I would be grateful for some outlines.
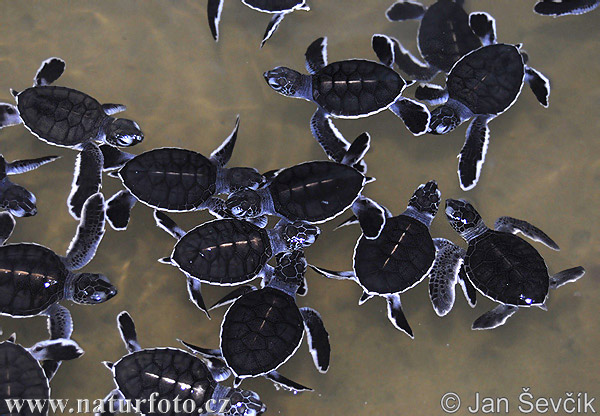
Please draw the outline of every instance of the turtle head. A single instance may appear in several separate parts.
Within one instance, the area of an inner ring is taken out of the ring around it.
[[[320,234],[320,229],[315,225],[302,221],[295,221],[295,222],[284,224],[282,231],[282,237],[286,247],[290,250],[300,250],[313,244],[317,239]]]
[[[17,217],[27,217],[37,215],[36,196],[26,189],[18,185],[12,183],[7,179],[5,177],[0,185],[4,188],[2,194],[2,203],[1,208],[8,210],[13,215]]]
[[[445,105],[436,108],[431,112],[430,127],[429,132],[433,134],[445,134],[455,129],[461,122],[460,117],[452,107]]]
[[[277,278],[285,283],[298,287],[302,284],[307,268],[307,263],[303,250],[295,250],[291,252],[285,252],[277,254],[276,259],[277,262],[275,268],[274,274]]]
[[[105,132],[106,136],[106,142],[111,145],[121,147],[129,147],[137,144],[143,140],[144,136],[138,124],[132,120],[120,118],[114,118],[108,125]]]
[[[269,86],[277,92],[285,96],[302,98],[302,93],[304,78],[302,74],[296,71],[286,67],[278,67],[266,72],[263,75]]]
[[[254,218],[262,214],[262,199],[259,194],[259,193],[251,189],[245,189],[231,194],[226,202],[226,209],[236,218]]]
[[[419,212],[435,216],[438,211],[441,198],[441,193],[435,180],[431,180],[425,184],[421,184],[415,191],[409,202],[408,206],[414,208]]]
[[[258,416],[263,414],[266,410],[266,406],[262,403],[258,394],[252,391],[235,388],[231,388],[226,397],[227,402],[223,411],[223,416]]]
[[[80,273],[74,282],[74,285],[72,295],[72,300],[77,303],[82,304],[97,304],[105,302],[114,297],[117,293],[117,289],[113,286],[108,278],[102,274],[84,273]]]
[[[265,178],[256,169],[247,167],[237,167],[228,169],[227,175],[228,179],[229,191],[233,192],[246,189],[256,189],[265,182]]]
[[[470,203],[465,200],[446,199],[446,204],[445,213],[451,226],[464,238],[468,241],[475,234],[479,234],[478,230],[485,226],[480,215]]]

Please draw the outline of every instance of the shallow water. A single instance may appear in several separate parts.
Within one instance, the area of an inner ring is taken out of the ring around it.
[[[377,298],[358,308],[359,287],[351,282],[328,281],[309,271],[309,294],[298,303],[319,310],[331,336],[332,364],[326,376],[317,373],[305,344],[280,372],[316,391],[296,396],[273,388],[267,380],[245,381],[243,385],[258,392],[272,414],[303,415],[443,414],[439,401],[446,392],[458,392],[464,404],[457,414],[467,414],[476,394],[509,398],[511,413],[518,414],[519,395],[527,386],[535,397],[563,397],[570,392],[600,396],[598,301],[600,294],[599,228],[600,174],[597,109],[600,105],[599,13],[553,19],[532,14],[533,1],[484,0],[467,2],[467,11],[484,10],[496,16],[499,40],[511,43],[523,42],[531,64],[552,79],[551,107],[543,109],[527,88],[509,111],[491,123],[491,142],[479,185],[467,194],[458,188],[456,156],[462,146],[466,125],[447,135],[413,137],[390,111],[362,120],[336,121],[337,126],[350,141],[364,130],[372,135],[372,147],[366,159],[376,182],[368,186],[366,194],[399,214],[417,185],[435,177],[445,197],[466,197],[473,202],[489,225],[501,214],[526,219],[545,230],[563,249],[556,253],[536,243],[552,273],[581,264],[588,270],[584,278],[551,294],[547,310],[523,310],[495,331],[474,332],[469,328],[473,320],[494,305],[482,297],[473,311],[459,292],[453,312],[441,320],[432,310],[425,282],[403,296],[404,311],[415,332],[414,341],[393,328],[385,316],[385,301]],[[213,42],[207,25],[204,1],[116,1],[94,2],[3,2],[0,15],[0,100],[12,100],[8,88],[27,88],[42,59],[58,55],[67,61],[67,71],[56,84],[77,88],[103,101],[127,104],[126,116],[139,122],[147,139],[131,151],[138,153],[161,146],[179,146],[209,154],[233,128],[236,114],[241,114],[241,127],[231,166],[253,166],[265,171],[325,157],[307,128],[315,105],[279,96],[266,86],[261,73],[279,64],[302,69],[305,47],[318,36],[329,36],[329,61],[351,58],[375,59],[369,43],[372,33],[392,34],[414,51],[417,22],[389,23],[383,14],[392,1],[343,0],[311,3],[312,11],[290,14],[262,51],[257,48],[269,17],[230,0],[225,2],[219,44]],[[119,311],[127,309],[136,321],[141,346],[177,346],[177,337],[208,347],[217,347],[221,310],[210,321],[187,300],[184,278],[176,269],[155,261],[169,254],[175,241],[154,226],[151,209],[138,205],[127,233],[108,230],[94,260],[84,270],[105,272],[119,288],[119,295],[108,303],[92,307],[64,303],[73,312],[76,339],[87,352],[81,359],[63,364],[52,384],[54,398],[103,398],[112,387],[112,379],[100,361],[119,359],[125,352],[114,321]],[[37,194],[39,215],[19,220],[11,242],[34,241],[64,253],[77,227],[64,205],[70,189],[75,152],[45,145],[20,126],[2,130],[0,150],[8,160],[59,154],[63,159],[13,180]],[[306,254],[309,262],[333,269],[350,269],[358,227],[335,231],[332,223],[323,226],[324,234]],[[45,318],[20,320],[2,317],[0,323],[6,336],[15,330],[21,343],[29,345],[46,337]],[[465,245],[440,214],[432,225],[432,234]],[[210,218],[207,213],[178,215],[177,220],[186,230]],[[105,177],[104,192],[107,197],[121,188],[117,180]],[[207,303],[216,300],[226,291],[209,287],[204,290]]]

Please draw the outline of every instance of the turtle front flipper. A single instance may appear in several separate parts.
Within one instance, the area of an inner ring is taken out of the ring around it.
[[[107,144],[101,144],[99,147],[102,153],[103,157],[103,171],[108,171],[121,168],[126,162],[134,158],[133,154],[123,151],[114,146]]]
[[[88,198],[83,207],[81,218],[76,234],[70,244],[65,257],[63,259],[68,270],[77,270],[83,267],[92,260],[101,241],[105,231],[105,207],[104,198],[101,193],[96,193]]]
[[[84,352],[75,341],[68,339],[60,338],[58,339],[48,340],[40,342],[33,346],[29,350],[36,359],[43,362],[42,367],[48,380],[52,379],[59,367],[62,361],[75,359],[81,356]]]
[[[117,318],[118,328],[122,339],[127,349],[130,353],[141,350],[141,347],[138,341],[134,322],[130,314],[126,311],[122,311]]]
[[[391,323],[398,329],[402,331],[408,335],[411,339],[415,339],[414,338],[413,332],[403,312],[400,298],[400,294],[391,294],[386,296],[387,301],[387,305],[388,317]]]
[[[44,314],[48,316],[48,330],[50,335],[50,339],[59,339],[61,338],[70,339],[73,331],[73,324],[72,317],[68,309],[56,303],[48,308],[44,313]]]
[[[104,111],[106,115],[111,115],[126,111],[126,106],[122,104],[108,103],[106,103],[101,105],[102,110]]]
[[[100,191],[102,182],[102,170],[104,162],[103,155],[98,146],[94,142],[89,142],[82,145],[82,150],[77,156],[75,166],[74,176],[70,194],[67,201],[70,214],[77,220],[80,218],[82,209],[85,202],[90,196]]]
[[[222,298],[210,307],[209,310],[211,310],[233,303],[238,299],[248,293],[252,291],[257,290],[254,286],[250,285],[242,285],[229,293]]]
[[[182,238],[186,233],[183,229],[182,229],[167,215],[163,211],[154,210],[153,215],[157,226],[162,229],[173,237],[178,240]]]
[[[329,335],[326,330],[320,315],[317,311],[311,308],[305,307],[300,309],[303,318],[305,330],[307,334],[309,349],[315,365],[319,372],[326,373],[329,367],[331,349],[329,341]]]
[[[344,157],[350,144],[343,136],[335,126],[332,121],[322,109],[318,108],[311,118],[310,126],[313,135],[330,160],[340,163]]]
[[[495,328],[504,324],[509,317],[516,313],[519,308],[517,306],[502,304],[488,312],[482,315],[473,322],[472,327],[473,330],[482,330],[491,329]]]
[[[381,206],[371,199],[360,195],[352,205],[352,211],[357,218],[364,236],[368,239],[374,239],[378,238],[386,223],[386,210]]]
[[[436,255],[434,261],[427,274],[429,281],[429,289],[430,299],[434,309],[438,316],[444,316],[450,312],[455,302],[455,288],[458,278],[459,271],[462,265],[463,259],[466,253],[465,250],[457,246],[448,240],[439,238],[433,239],[436,250]]]
[[[372,37],[372,47],[381,62],[385,65],[391,67],[396,64],[398,68],[414,80],[427,81],[433,78],[439,71],[439,70],[420,60],[410,53],[397,39],[381,34],[377,34]]]
[[[529,239],[539,242],[556,251],[560,251],[560,247],[545,233],[540,229],[526,221],[506,216],[504,216],[497,219],[494,225],[494,229],[498,231],[516,234],[520,232]]]
[[[485,12],[474,12],[469,15],[469,25],[474,34],[479,37],[482,44],[484,46],[495,44],[497,39],[496,36],[496,23],[494,18],[489,14]]]
[[[63,74],[66,67],[65,61],[60,58],[56,57],[52,57],[43,61],[35,76],[34,81],[34,87],[44,86],[52,84],[55,81]]]
[[[212,152],[210,156],[210,160],[217,164],[218,166],[222,167],[226,165],[230,159],[236,142],[239,128],[240,120],[239,114],[236,119],[235,127],[231,133],[223,142],[219,147]]]
[[[10,237],[15,228],[16,222],[13,215],[8,212],[0,212],[0,245],[4,245],[5,243]]]
[[[287,13],[277,13],[275,14],[274,14],[269,23],[266,29],[262,40],[260,46],[262,48],[266,42],[275,32],[278,28],[281,22],[284,18]]]
[[[305,63],[307,71],[311,74],[315,74],[320,70],[327,66],[327,37],[320,37],[311,43],[307,49],[305,53]]]
[[[12,175],[24,173],[37,169],[41,166],[54,161],[60,158],[60,156],[49,156],[33,159],[19,160],[11,162],[6,164],[6,175]]]
[[[556,289],[568,283],[574,282],[581,278],[585,273],[585,269],[580,266],[568,269],[567,269],[557,273],[550,277],[550,289]]]
[[[417,2],[408,0],[400,0],[390,6],[386,12],[386,16],[388,20],[393,22],[398,21],[421,19],[426,12],[426,8],[421,4]]]
[[[285,377],[276,371],[272,371],[264,375],[264,377],[272,381],[276,388],[280,388],[297,393],[305,391],[313,391],[311,388],[304,386]]]
[[[119,389],[114,389],[105,397],[101,406],[101,412],[96,412],[93,416],[113,416],[120,412],[121,406],[124,402],[125,398]]]
[[[370,135],[366,132],[364,132],[355,139],[346,152],[346,153],[340,163],[350,166],[359,166],[366,154],[370,148]],[[366,173],[366,168],[364,173],[361,171],[362,174]]]
[[[546,108],[549,106],[550,82],[548,78],[540,72],[528,66],[525,66],[525,80],[541,105]]]
[[[557,17],[557,16],[576,15],[587,13],[595,9],[600,5],[600,1],[596,0],[541,0],[536,3],[534,7],[534,12],[541,15]]]
[[[423,101],[430,105],[441,105],[447,102],[448,98],[448,93],[446,89],[440,86],[435,84],[423,83],[418,86],[415,91],[415,98],[418,100]]]
[[[464,295],[468,303],[473,309],[476,305],[477,301],[477,291],[471,282],[468,278],[463,264],[459,271],[458,277],[458,281],[462,289]]]
[[[328,278],[338,280],[350,280],[357,281],[357,277],[353,271],[345,271],[341,272],[333,271],[322,268],[309,264],[308,266],[316,272],[321,275]]]
[[[216,42],[219,38],[219,24],[223,6],[223,0],[208,0],[207,7],[207,16],[210,29],[213,37]]]
[[[470,124],[467,130],[465,142],[460,152],[459,157],[458,173],[459,177],[460,185],[463,190],[467,191],[475,187],[479,179],[481,169],[484,163],[489,141],[489,130],[488,123],[490,116],[476,116]]]
[[[108,222],[113,229],[117,231],[125,230],[127,227],[131,217],[131,211],[137,202],[137,200],[129,191],[123,190],[118,192],[107,201],[106,216]]]
[[[413,135],[418,136],[426,133],[429,129],[430,120],[431,116],[429,111],[425,105],[416,101],[400,96],[390,107],[390,109],[394,114],[402,119],[406,127]]]
[[[194,353],[199,354],[205,357],[221,359],[223,358],[222,351],[219,349],[208,349],[201,347],[195,345],[184,341],[183,340],[179,340],[184,346]]]
[[[20,116],[16,106],[6,103],[0,103],[0,129],[6,127],[23,123],[23,121]]]
[[[207,308],[202,296],[201,291],[201,282],[198,280],[190,276],[187,276],[187,288],[189,296],[190,301],[195,304],[198,308],[204,312],[209,319],[211,319],[208,308]]]

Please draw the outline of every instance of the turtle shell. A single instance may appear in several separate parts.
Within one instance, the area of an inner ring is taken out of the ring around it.
[[[15,316],[33,316],[41,313],[53,304],[63,299],[65,283],[69,272],[59,257],[54,252],[47,248],[36,244],[25,243],[0,246],[0,313]]]
[[[368,239],[363,236],[358,241],[354,258],[354,269],[361,285],[367,292],[382,295],[402,292],[412,287],[421,281],[431,266],[435,257],[436,250],[428,227],[414,218],[404,215],[388,218],[380,235],[377,239]]]
[[[223,219],[205,223],[191,230],[179,240],[174,249],[172,259],[182,271],[206,283],[220,285],[234,285],[246,282],[256,277],[262,270],[273,254],[267,231],[243,220],[231,219]]]
[[[316,223],[325,221],[338,215],[351,206],[363,189],[365,182],[365,177],[355,169],[349,166],[339,163],[327,161],[313,161],[299,164],[283,170],[277,174],[269,186],[275,211],[291,221],[300,220]]]
[[[38,137],[53,144],[68,147],[74,147],[96,138],[101,127],[107,116],[98,101],[84,93],[70,88],[53,86],[41,86],[26,89],[17,95],[17,105],[19,114],[27,128]]]
[[[314,101],[328,113],[341,118],[355,118],[368,116],[388,108],[400,95],[405,85],[404,81],[400,75],[390,68],[377,62],[365,60],[347,60],[332,63],[324,67],[312,76],[312,92]]]
[[[188,211],[196,209],[216,193],[217,166],[201,154],[189,150],[174,148],[159,148],[141,154],[128,161],[119,171],[119,175],[125,187],[138,199],[151,207],[171,211]]]
[[[300,345],[304,331],[303,318],[293,298],[287,294],[274,288],[268,287],[248,293],[238,299],[229,309],[224,318],[221,331],[221,349],[228,366],[239,376],[256,376],[267,373],[277,368],[291,357]]]
[[[497,301],[507,304],[523,306],[543,303],[549,290],[549,277],[545,261],[533,246],[521,238],[508,233],[489,230],[470,242],[465,260],[465,270],[473,285],[485,295]]]
[[[33,412],[25,405],[20,412],[9,413],[5,400],[10,399],[49,399],[50,393],[49,383],[40,365],[26,349],[19,345],[11,342],[2,342],[0,345],[0,414],[4,416],[14,416],[47,415],[48,411],[47,402],[41,412],[37,411]]]
[[[477,49],[461,58],[452,69],[447,79],[447,87],[450,98],[457,100],[466,106],[475,114],[500,114],[512,105],[520,93],[524,79],[524,64],[522,55],[514,45],[502,44],[494,44]]]
[[[456,62],[464,55],[482,46],[481,42],[471,29],[468,15],[460,5],[450,0],[439,0],[428,8],[421,21],[418,37],[419,48],[422,55],[428,63],[441,70],[448,73]]]
[[[196,357],[182,350],[170,348],[158,348],[154,349],[144,349],[127,355],[114,364],[113,371],[114,379],[121,393],[127,400],[146,399],[140,406],[141,414],[154,415],[198,415],[198,411],[187,413],[182,411],[175,413],[173,402],[178,397],[181,403],[190,399],[194,401],[196,409],[204,408],[205,403],[211,398],[216,386],[216,382],[204,363]],[[155,404],[162,400],[170,401],[170,412],[162,413],[155,407],[155,412],[151,414],[149,400],[152,393],[158,393]]]
[[[249,7],[263,12],[272,13],[276,13],[285,11],[289,11],[299,6],[304,3],[304,0],[242,0],[243,3]]]

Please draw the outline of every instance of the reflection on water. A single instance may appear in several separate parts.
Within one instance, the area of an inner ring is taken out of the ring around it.
[[[516,405],[523,386],[529,386],[535,396],[559,396],[566,391],[599,393],[597,299],[600,294],[600,264],[597,259],[600,164],[597,137],[600,122],[595,110],[600,104],[600,42],[596,36],[600,13],[554,19],[532,14],[533,0],[524,2],[481,0],[467,3],[467,10],[486,10],[496,17],[499,41],[524,44],[532,65],[552,79],[551,107],[543,109],[527,89],[509,111],[491,123],[491,141],[485,167],[476,190],[465,193],[458,188],[456,156],[463,142],[466,125],[445,136],[412,137],[390,111],[362,120],[335,121],[348,140],[367,130],[372,135],[372,147],[366,159],[375,182],[367,187],[367,195],[399,214],[416,186],[434,177],[438,181],[444,197],[468,197],[490,225],[501,214],[526,219],[539,226],[558,242],[563,250],[557,253],[536,244],[552,272],[582,264],[589,271],[583,279],[551,293],[547,312],[536,309],[521,311],[503,327],[487,332],[470,331],[471,321],[494,305],[483,298],[473,311],[459,294],[454,310],[442,320],[432,311],[425,282],[403,296],[404,309],[416,335],[413,341],[392,327],[385,316],[385,301],[377,298],[358,308],[359,288],[351,282],[328,281],[309,271],[309,295],[298,302],[319,310],[331,335],[332,365],[326,376],[316,372],[305,344],[280,372],[316,390],[296,396],[276,390],[265,380],[244,381],[244,385],[260,393],[271,414],[300,415],[441,414],[440,399],[445,392],[454,391],[468,404],[476,394],[509,397]],[[225,2],[220,43],[213,43],[206,21],[204,1],[133,1],[4,3],[0,19],[0,100],[11,100],[8,88],[27,88],[42,59],[55,55],[66,59],[67,70],[57,83],[86,91],[101,101],[127,104],[126,117],[137,120],[147,139],[131,151],[140,152],[160,146],[181,146],[209,154],[231,130],[237,113],[241,115],[240,135],[230,166],[253,166],[265,171],[325,157],[312,138],[307,125],[315,105],[279,96],[264,84],[262,72],[280,64],[302,70],[305,47],[318,36],[329,36],[329,61],[354,57],[374,59],[369,40],[373,33],[390,33],[414,51],[417,22],[391,23],[383,17],[389,2],[353,0],[314,2],[311,12],[290,14],[262,51],[257,48],[269,17],[230,0]],[[175,241],[155,227],[149,208],[137,205],[128,232],[108,231],[97,255],[85,271],[103,271],[119,287],[119,295],[106,304],[93,307],[67,304],[76,320],[74,337],[87,352],[81,359],[64,364],[53,381],[53,397],[103,398],[113,385],[108,371],[99,362],[119,359],[125,352],[114,322],[118,312],[127,308],[136,322],[141,346],[177,346],[176,337],[208,347],[217,347],[221,311],[210,321],[187,300],[184,278],[175,268],[160,264],[155,260],[170,254]],[[18,178],[17,182],[37,194],[39,215],[19,221],[11,242],[34,241],[64,253],[77,226],[65,209],[76,152],[44,145],[20,126],[2,130],[0,151],[10,160],[56,154],[64,158]],[[307,251],[307,261],[333,269],[349,269],[358,228],[333,231],[334,224],[326,224],[321,239]],[[29,346],[46,335],[43,318],[20,319],[0,318],[6,336],[16,330],[20,341]],[[433,223],[432,234],[463,244],[441,215]],[[186,229],[210,218],[206,213],[176,216]],[[104,190],[107,197],[119,189],[118,180],[105,178]],[[217,300],[224,290],[206,287],[206,302]]]

